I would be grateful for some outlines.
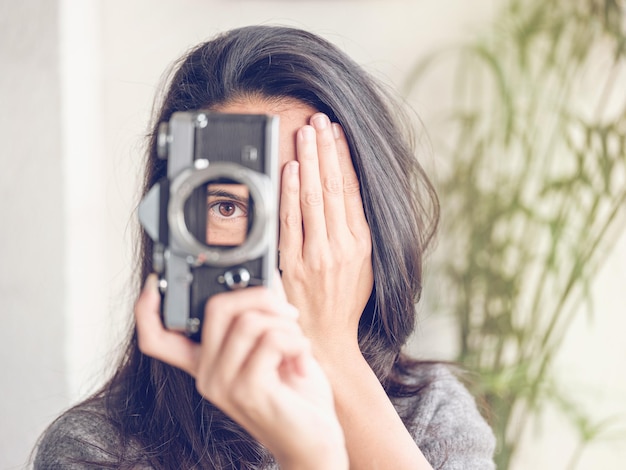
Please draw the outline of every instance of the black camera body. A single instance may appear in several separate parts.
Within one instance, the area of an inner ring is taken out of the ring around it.
[[[278,209],[278,117],[265,115],[227,114],[200,110],[174,113],[169,121],[160,124],[157,142],[157,155],[167,161],[167,177],[153,186],[141,201],[138,211],[141,224],[153,241],[153,268],[159,275],[162,316],[165,328],[185,333],[194,340],[199,340],[206,301],[216,293],[258,285],[268,285],[274,275],[277,263]]]

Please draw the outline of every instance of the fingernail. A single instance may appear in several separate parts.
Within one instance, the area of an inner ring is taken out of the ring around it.
[[[324,130],[327,126],[329,122],[329,120],[327,116],[323,114],[318,114],[313,117],[312,122],[314,126],[317,130]]]
[[[289,173],[294,175],[297,174],[298,174],[299,169],[299,165],[297,161],[292,161],[287,164],[287,169]]]
[[[158,286],[158,279],[156,274],[152,272],[147,278],[145,284],[145,290],[150,291],[156,291]]]
[[[315,136],[315,130],[310,126],[305,126],[300,129],[300,130],[299,134],[302,140],[306,141],[310,141],[314,140]]]
[[[334,136],[337,139],[341,138],[342,133],[341,126],[337,123],[332,123],[332,128]]]

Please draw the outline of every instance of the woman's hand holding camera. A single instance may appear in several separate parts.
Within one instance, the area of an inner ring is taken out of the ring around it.
[[[196,387],[200,393],[241,425],[271,451],[283,468],[347,468],[347,458],[342,430],[335,413],[331,388],[321,368],[311,353],[310,343],[297,323],[298,311],[287,302],[280,281],[273,291],[260,287],[216,295],[207,303],[203,325],[203,342],[198,344],[177,333],[165,330],[159,316],[159,297],[155,278],[151,276],[135,307],[139,344],[142,352],[184,370],[196,379]]]

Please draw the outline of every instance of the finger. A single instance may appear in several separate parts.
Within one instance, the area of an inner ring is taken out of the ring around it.
[[[302,255],[303,233],[301,208],[300,205],[300,189],[299,164],[296,160],[286,164],[283,170],[281,187],[280,208],[279,214],[280,222],[279,248],[281,268],[283,270],[283,261],[290,259],[299,259]]]
[[[360,184],[351,157],[349,146],[342,128],[337,122],[332,124],[335,136],[339,167],[343,177],[343,193],[347,224],[352,232],[355,236],[365,231],[369,232],[369,226],[366,219],[360,189]]]
[[[211,366],[218,356],[231,325],[237,316],[246,311],[257,311],[267,315],[282,316],[294,319],[298,316],[297,309],[266,288],[262,287],[253,287],[237,291],[218,294],[210,298],[205,307],[202,336],[202,354],[205,365]]]
[[[224,390],[228,390],[235,379],[239,376],[244,365],[247,361],[261,338],[269,332],[280,332],[285,336],[298,336],[300,331],[297,323],[293,320],[282,317],[271,316],[258,312],[250,311],[239,315],[232,323],[224,339],[223,344],[214,366],[209,369],[202,366],[202,370],[210,370],[214,381]]]
[[[267,383],[266,378],[269,374],[278,374],[283,381],[288,381],[289,377],[280,374],[292,372],[298,375],[305,373],[302,364],[306,361],[302,358],[311,352],[310,342],[304,335],[291,333],[279,330],[271,330],[266,332],[260,337],[241,370],[241,376],[247,386]]]
[[[327,236],[322,187],[319,172],[319,164],[315,129],[308,125],[301,128],[297,134],[297,156],[300,166],[300,199],[304,233],[303,242],[303,256],[306,256],[307,248],[318,248],[327,244]]]
[[[316,140],[318,153],[320,178],[323,191],[324,205],[324,211],[328,236],[330,239],[342,237],[346,229],[346,213],[343,186],[343,177],[338,158],[338,152],[334,130],[329,119],[325,114],[317,113],[310,120],[316,131]]]
[[[196,343],[178,333],[166,330],[163,325],[160,316],[160,297],[157,286],[157,275],[151,274],[148,278],[134,309],[138,339],[139,349],[145,354],[181,369],[193,376],[196,376],[199,347]]]

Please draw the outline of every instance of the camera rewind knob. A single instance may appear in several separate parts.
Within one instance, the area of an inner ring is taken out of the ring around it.
[[[159,126],[158,130],[157,139],[157,147],[156,151],[159,159],[164,160],[168,158],[169,144],[171,141],[171,137],[169,133],[169,124],[166,122],[162,122]]]

